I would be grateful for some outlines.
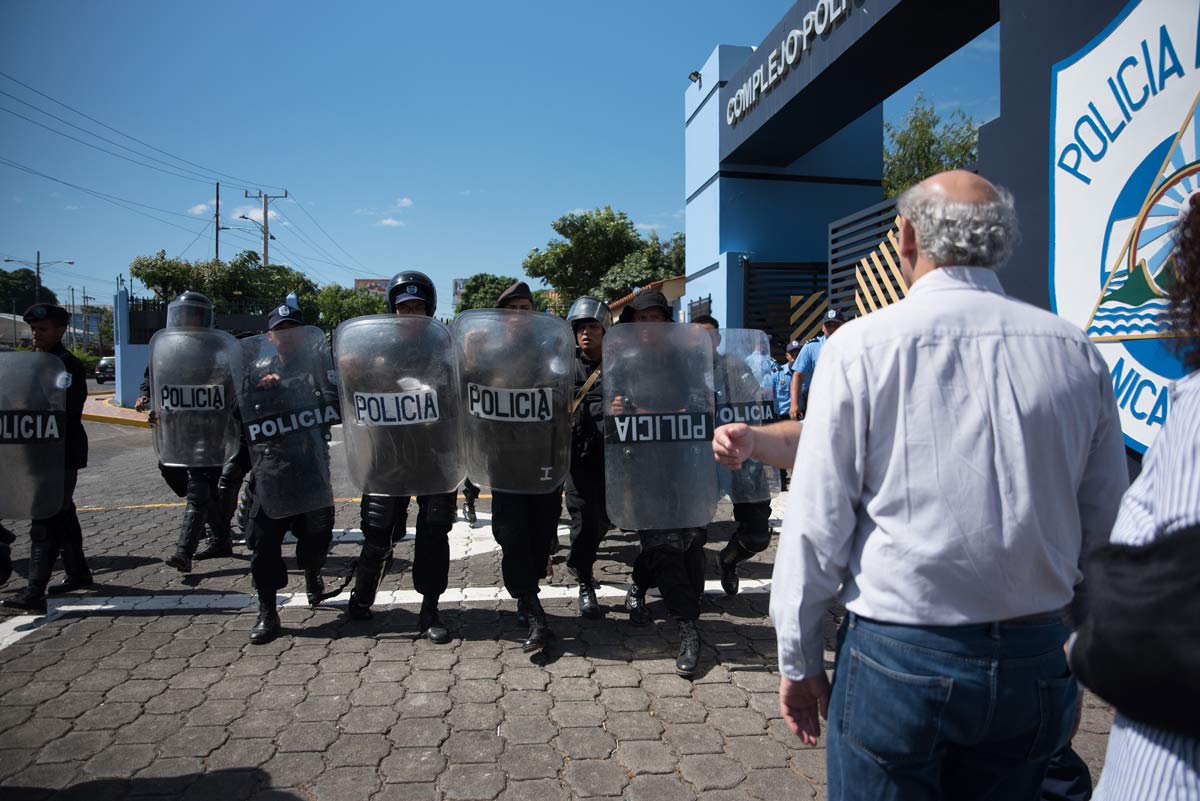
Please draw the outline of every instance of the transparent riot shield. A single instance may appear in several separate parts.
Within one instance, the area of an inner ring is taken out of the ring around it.
[[[241,372],[241,353],[236,339],[227,332],[201,328],[166,328],[155,333],[150,340],[151,403],[157,418],[153,438],[159,461],[164,465],[192,468],[221,466],[237,452],[240,435],[233,412],[236,405],[236,378]]]
[[[572,396],[574,338],[564,320],[547,314],[492,309],[466,311],[454,321],[452,328],[460,375],[460,391],[463,408],[463,437],[468,473],[474,483],[504,492],[531,494],[551,492],[564,481],[569,465],[571,429],[567,408]]]
[[[432,318],[412,315],[376,315],[344,321],[335,332],[334,343],[341,402],[344,413],[343,432],[350,478],[356,488],[365,493],[396,496],[420,496],[454,491],[466,475],[466,462],[463,454],[457,378],[452,337],[446,325]]]
[[[323,331],[313,326],[278,329],[240,341],[243,362],[238,397],[244,435],[248,444],[253,465],[256,497],[271,518],[284,518],[333,505],[330,472],[329,428],[341,422],[337,406],[336,377]]]
[[[70,386],[71,378],[59,356],[40,352],[1,352],[0,357],[0,518],[17,519],[36,519],[50,517],[59,511],[64,501],[65,450],[64,446],[66,389]]]
[[[775,420],[772,384],[774,362],[770,357],[770,344],[767,335],[762,331],[743,329],[725,329],[709,334],[718,336],[720,341],[714,356],[715,422],[717,426],[733,423],[762,426]],[[772,494],[773,478],[777,473],[756,461],[746,461],[739,470],[733,471],[717,465],[720,490],[735,504],[769,501]]]
[[[605,468],[608,517],[616,526],[629,530],[674,529],[706,526],[711,522],[719,496],[711,444],[714,418],[713,362],[711,338],[703,327],[676,323],[622,323],[608,330],[603,344],[603,389],[607,413],[605,419]]]

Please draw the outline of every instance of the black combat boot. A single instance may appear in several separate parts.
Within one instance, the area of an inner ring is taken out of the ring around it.
[[[424,596],[419,616],[419,629],[422,636],[426,637],[435,644],[444,644],[450,642],[450,633],[440,619],[438,608],[438,596]]]
[[[274,592],[269,600],[260,595],[258,603],[258,613],[254,627],[250,631],[249,638],[252,644],[265,644],[276,638],[281,632],[281,623],[275,603]]]
[[[325,592],[325,585],[319,568],[315,569],[310,568],[305,570],[305,584],[307,599],[310,607],[317,607],[323,599]]]
[[[650,616],[646,607],[645,594],[645,589],[640,587],[635,583],[631,583],[627,591],[624,606],[629,615],[630,623],[640,626],[647,624],[650,620]]]
[[[695,675],[700,655],[701,640],[695,621],[691,620],[679,620],[680,648],[675,667],[676,672],[680,677],[690,678]]]
[[[524,597],[519,597],[517,601],[516,619],[518,627],[523,628],[528,627],[530,623],[529,609]]]
[[[359,558],[355,571],[355,581],[347,607],[347,616],[352,619],[359,620],[370,620],[373,616],[371,608],[375,600],[378,587],[391,562],[391,556],[390,551],[381,564],[370,564],[376,560],[365,558],[365,554]]]
[[[737,565],[754,555],[739,544],[735,539],[731,539],[719,554],[720,580],[722,588],[726,595],[733,596],[737,595],[739,591],[739,578],[737,572]]]
[[[55,594],[71,592],[76,590],[90,588],[95,584],[83,552],[81,532],[77,532],[76,536],[67,538],[61,548],[65,574],[64,580],[51,586],[48,593]]]
[[[534,653],[542,651],[555,637],[548,624],[544,610],[537,594],[531,594],[524,597],[525,603],[530,620],[530,627],[528,635],[522,645],[523,653]]]
[[[477,518],[474,499],[469,498],[464,500],[463,507],[463,514],[466,521],[472,525],[476,524]]]
[[[227,558],[233,556],[233,551],[231,534],[227,525],[222,532],[218,526],[212,526],[210,534],[201,548],[194,554],[193,559],[199,561],[217,558]]]
[[[10,546],[8,542],[0,541],[0,585],[6,583],[12,575],[12,567],[10,550]]]
[[[190,573],[192,569],[192,559],[204,530],[204,520],[198,509],[190,502],[185,509],[174,554],[166,559],[165,563],[182,573]]]
[[[603,611],[599,605],[594,586],[594,578],[589,574],[580,574],[579,579],[578,604],[580,616],[589,619],[601,619],[604,615]]]
[[[2,603],[5,608],[38,614],[44,614],[47,610],[45,594],[55,559],[55,551],[45,539],[32,540],[28,568],[29,573],[27,587],[13,598],[5,599]]]

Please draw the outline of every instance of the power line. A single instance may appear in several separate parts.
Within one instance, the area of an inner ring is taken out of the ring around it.
[[[363,269],[369,272],[371,271],[359,261],[336,241],[332,237],[320,224],[306,208],[299,198],[295,197],[293,193],[293,197],[301,210],[334,245],[339,250]]]
[[[196,241],[208,231],[212,224],[212,219],[205,226],[177,256],[176,259],[181,259],[186,252],[194,245]]]
[[[250,185],[263,186],[270,188],[281,189],[281,187],[241,178],[220,172],[180,157],[146,142],[101,121],[35,88],[4,72],[0,72],[0,76],[5,78],[50,101],[69,110],[82,117],[128,139],[174,159],[212,174]]]
[[[174,177],[206,184],[212,183],[211,181],[175,172],[125,156],[63,132],[6,107],[0,105],[0,110],[10,114],[58,135],[99,151],[121,159]]]
[[[141,157],[176,170],[202,178],[207,182],[212,180],[209,175],[175,165],[128,147],[118,142],[95,133],[64,119],[45,111],[1,89],[0,94],[8,97],[36,111],[86,134]],[[12,113],[9,109],[3,109]]]
[[[191,215],[164,209],[113,195],[56,178],[34,168],[22,164],[4,156],[0,156],[0,162],[5,162],[9,165],[38,176],[89,194],[118,201],[191,220],[196,218]]]
[[[174,227],[193,235],[197,233],[194,229],[187,228],[167,220],[165,220],[131,206],[134,202],[121,199],[106,194],[84,189],[80,187],[75,187],[104,201],[141,215],[166,225]],[[25,167],[4,157],[0,157],[0,164],[61,183],[66,183],[45,175],[34,169]],[[175,214],[166,210],[156,209],[165,213]]]

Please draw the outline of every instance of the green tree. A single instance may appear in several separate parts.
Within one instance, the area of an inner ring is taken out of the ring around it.
[[[317,309],[321,326],[328,329],[333,329],[343,321],[364,315],[381,314],[386,313],[386,298],[380,294],[341,286],[336,284],[329,284],[316,291],[312,304]]]
[[[468,278],[464,285],[460,303],[455,309],[456,314],[470,309],[483,308],[493,308],[501,293],[519,279],[485,273],[479,273]]]
[[[683,234],[676,232],[668,242],[662,242],[656,233],[652,232],[642,248],[631,254],[607,271],[590,293],[608,302],[616,300],[630,293],[634,289],[662,279],[684,274],[685,239]]]
[[[101,316],[98,325],[98,331],[101,346],[106,346],[110,347],[114,345],[114,330],[113,311],[111,307],[104,307],[101,311]]]
[[[977,161],[978,128],[971,118],[958,109],[947,117],[940,116],[935,109],[933,103],[920,93],[898,127],[884,122],[885,140],[883,150],[883,186],[886,198],[895,197],[909,187],[938,172],[971,166]]]
[[[523,267],[527,276],[543,279],[567,298],[575,298],[587,293],[598,284],[606,273],[645,245],[627,214],[606,206],[602,209],[567,214],[554,221],[551,226],[560,237],[549,241],[544,249],[534,248],[524,260]]]
[[[130,263],[130,274],[149,288],[161,299],[169,301],[185,290],[202,292],[212,300],[218,309],[254,314],[265,313],[292,292],[297,294],[302,309],[312,310],[317,285],[302,273],[284,265],[272,264],[263,266],[256,251],[243,251],[229,261],[203,260],[192,262],[167,257],[163,250],[152,256],[139,256]]]
[[[15,305],[17,315],[23,313],[27,308],[35,303],[36,285],[36,274],[33,270],[24,268],[9,271],[0,269],[0,301],[3,305],[2,311],[9,314]],[[43,286],[40,292],[40,301],[57,304],[59,299],[53,291]]]

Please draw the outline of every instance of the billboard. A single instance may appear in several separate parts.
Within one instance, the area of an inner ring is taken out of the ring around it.
[[[389,279],[383,278],[355,278],[354,285],[355,290],[365,290],[374,294],[385,295],[388,282]]]
[[[1052,309],[1084,329],[1108,362],[1127,445],[1144,452],[1170,416],[1170,383],[1185,375],[1167,315],[1167,292],[1175,273],[1172,253],[1176,228],[1191,195],[1200,190],[1200,130],[1197,126],[1197,102],[1200,98],[1200,50],[1196,32],[1200,5],[1196,0],[1145,0],[1131,2],[1109,27],[1077,53],[1055,65],[1051,78],[1050,207],[1050,296]]]

